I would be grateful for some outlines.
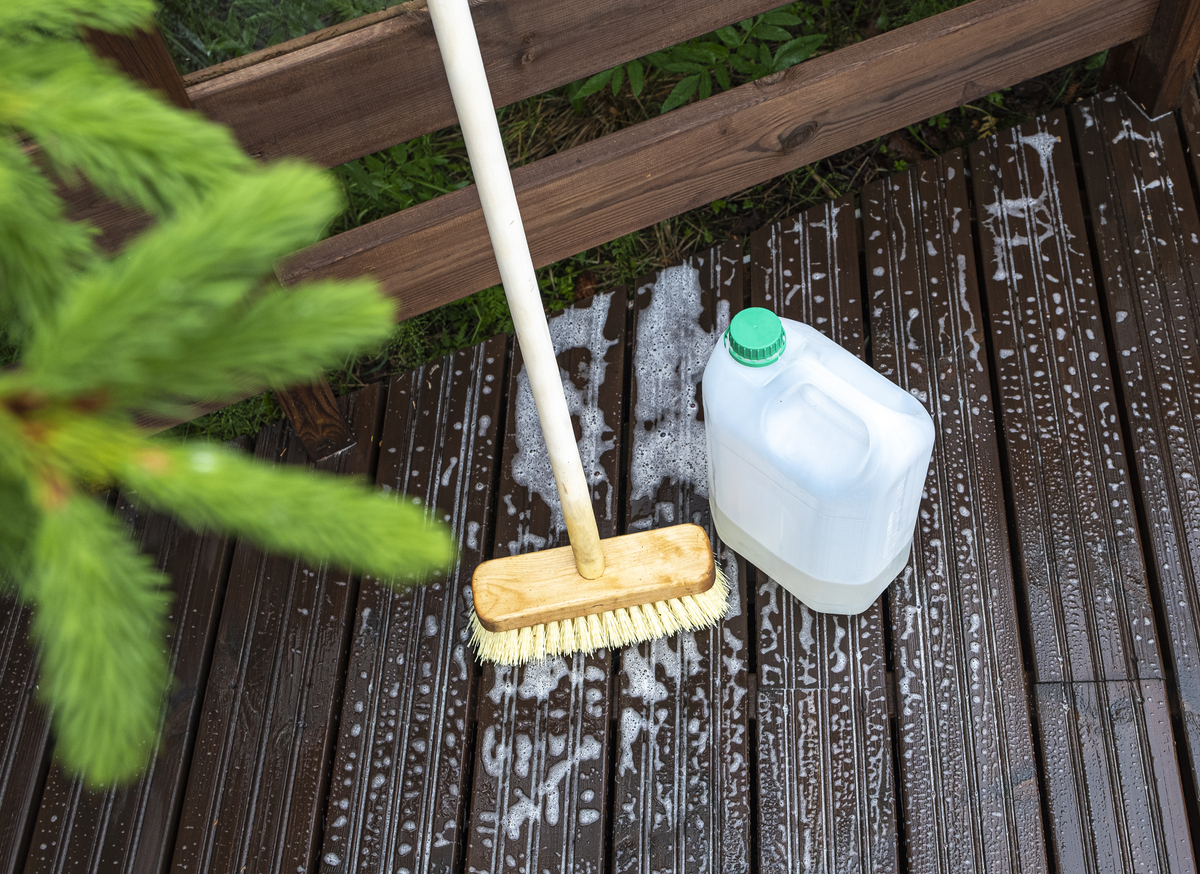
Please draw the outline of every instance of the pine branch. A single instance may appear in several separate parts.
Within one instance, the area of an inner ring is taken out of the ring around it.
[[[161,574],[129,542],[119,523],[80,490],[84,484],[132,486],[131,498],[195,526],[239,534],[262,547],[409,582],[452,561],[454,549],[445,529],[407,499],[394,501],[350,479],[255,463],[215,446],[152,442],[129,422],[134,405],[165,408],[183,398],[219,399],[257,385],[290,383],[388,335],[394,308],[369,281],[314,284],[284,291],[268,281],[273,261],[317,239],[341,205],[340,189],[328,174],[289,162],[264,169],[241,153],[227,130],[163,103],[92,57],[76,39],[80,25],[121,32],[148,19],[147,0],[0,0],[0,321],[23,355],[16,366],[0,367],[0,586],[16,582],[19,596],[34,607],[33,633],[41,653],[41,692],[52,709],[58,760],[94,787],[134,777],[153,752],[168,675],[164,647],[168,600]],[[102,193],[156,214],[158,223],[110,261],[93,250],[89,228],[69,224],[41,172],[43,161],[68,184],[81,173]],[[30,159],[18,144],[33,137],[43,156]]]
[[[10,139],[0,138],[0,327],[9,342],[19,345],[33,326],[41,322],[50,312],[61,288],[72,274],[96,258],[96,251],[91,241],[94,231],[86,225],[66,221],[62,204],[49,182],[36,171],[27,155]]]
[[[136,429],[92,416],[59,413],[44,422],[44,445],[57,467],[84,481],[107,486],[119,484],[131,499],[147,508],[171,514],[195,529],[228,532],[250,540],[265,550],[295,555],[315,564],[327,563],[409,583],[448,564],[454,558],[454,546],[445,527],[428,519],[418,500],[397,500],[376,492],[355,480],[295,466],[275,466],[253,461],[217,445],[202,443],[177,444],[144,438]]]
[[[30,483],[36,480],[36,464],[30,456],[26,442],[22,439],[19,421],[0,406],[0,481],[0,591],[6,591],[16,580],[24,578],[27,571],[32,539],[39,516],[30,493]]]
[[[280,163],[270,168],[232,178],[208,198],[144,234],[119,259],[99,263],[64,291],[57,311],[30,340],[24,362],[32,384],[51,395],[68,396],[102,389],[118,406],[151,401],[167,387],[160,382],[159,368],[181,359],[194,344],[202,348],[215,329],[229,330],[238,321],[240,304],[270,269],[271,261],[314,240],[340,205],[340,194],[328,174],[296,163]],[[373,319],[357,336],[380,339],[390,322],[391,306],[370,305],[365,285],[358,283],[342,300]],[[198,360],[175,369],[186,389],[185,370],[197,383],[208,361]],[[259,322],[261,333],[257,339],[269,344],[273,327]],[[309,317],[306,327],[324,330]],[[354,351],[354,346],[341,349],[342,355]]]
[[[81,26],[116,33],[128,33],[152,23],[155,5],[152,0],[5,0],[0,6],[0,35],[15,36],[27,35],[30,39],[40,39],[46,34],[70,38]]]
[[[239,308],[214,324],[205,335],[178,343],[170,359],[147,360],[144,370],[153,375],[155,392],[137,399],[138,408],[171,416],[179,406],[176,399],[208,400],[260,392],[269,387],[282,387],[312,379],[324,371],[340,365],[348,355],[384,341],[391,332],[394,321],[394,304],[378,292],[375,281],[315,283],[284,289],[277,286],[255,298],[246,309]]]
[[[55,755],[68,771],[83,775],[92,788],[134,778],[153,754],[168,677],[165,649],[170,596],[163,588],[164,578],[147,558],[138,552],[114,518],[92,500],[74,493],[48,502],[36,540],[32,572],[25,589],[34,606],[32,633],[40,652],[40,692],[49,708],[57,740]]]
[[[378,578],[411,583],[451,562],[454,548],[443,526],[430,524],[423,509],[407,499],[397,500],[378,494],[352,480],[293,467],[264,465],[247,460],[218,446],[198,443],[179,447],[162,445],[138,455],[120,471],[120,480],[135,490],[137,501],[172,514],[196,528],[235,532],[267,550],[297,555],[315,564],[326,562],[366,572]]]
[[[16,579],[23,577],[27,570],[26,564],[29,552],[29,546],[38,516],[31,502],[25,482],[12,480],[0,474],[0,592],[6,591]]]
[[[157,216],[170,215],[179,205],[192,203],[234,172],[250,167],[250,159],[241,152],[229,130],[193,113],[182,112],[100,62],[80,43],[45,40],[31,44],[0,37],[0,125],[26,132],[42,147],[55,172],[70,184],[82,173],[103,194],[120,202],[135,204]]]

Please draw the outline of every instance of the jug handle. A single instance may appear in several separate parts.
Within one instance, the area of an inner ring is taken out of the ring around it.
[[[864,406],[868,406],[893,414],[894,410],[862,391],[826,365],[822,360],[816,359],[810,363],[820,370],[827,380],[824,384],[832,388],[835,384],[840,390],[856,399]],[[876,424],[880,417],[874,416],[864,417],[853,412],[854,404],[846,404],[854,415],[863,423],[867,433],[869,447],[875,444],[879,436]],[[835,393],[833,397],[840,399]]]

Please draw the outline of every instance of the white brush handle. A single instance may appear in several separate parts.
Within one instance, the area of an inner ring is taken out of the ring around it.
[[[604,560],[596,523],[546,319],[467,0],[428,0],[428,6],[462,130],[488,229],[525,364],[555,479],[577,568],[581,576],[593,580],[604,572]]]

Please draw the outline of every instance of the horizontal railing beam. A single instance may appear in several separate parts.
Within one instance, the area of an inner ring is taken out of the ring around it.
[[[185,76],[188,94],[197,110],[230,127],[248,152],[255,157],[300,156],[331,167],[452,124],[457,120],[425,2],[416,0]],[[507,105],[777,7],[782,0],[595,0],[585,3],[575,0],[482,0],[471,5],[495,105]]]
[[[1154,17],[1157,0],[976,0],[970,4],[825,55],[762,80],[739,87],[515,170],[514,181],[536,265],[545,265],[678,214],[1146,33]],[[280,276],[289,282],[321,277],[375,276],[401,305],[400,317],[407,318],[498,283],[499,279],[475,188],[470,186],[320,242],[281,264]]]

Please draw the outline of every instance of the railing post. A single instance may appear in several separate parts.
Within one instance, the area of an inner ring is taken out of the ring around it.
[[[129,76],[158,91],[179,107],[191,109],[192,105],[183,82],[173,62],[161,32],[155,27],[150,30],[136,32],[130,36],[121,36],[89,29],[84,31],[84,41],[97,55],[111,59]]]
[[[179,107],[191,110],[192,104],[160,31],[153,27],[129,36],[121,36],[89,30],[84,33],[85,42],[100,56],[112,59],[129,76],[158,91]],[[311,385],[276,391],[277,399],[311,460],[318,461],[349,448],[356,442],[348,424],[340,413],[331,388],[323,376]],[[111,240],[112,249],[120,245],[121,240]],[[136,224],[132,230],[141,230]]]
[[[1200,61],[1200,0],[1161,0],[1150,31],[1139,40],[1119,46],[1111,51],[1105,77],[1107,84],[1121,86],[1152,118],[1178,108],[1183,100],[1184,92]]]

